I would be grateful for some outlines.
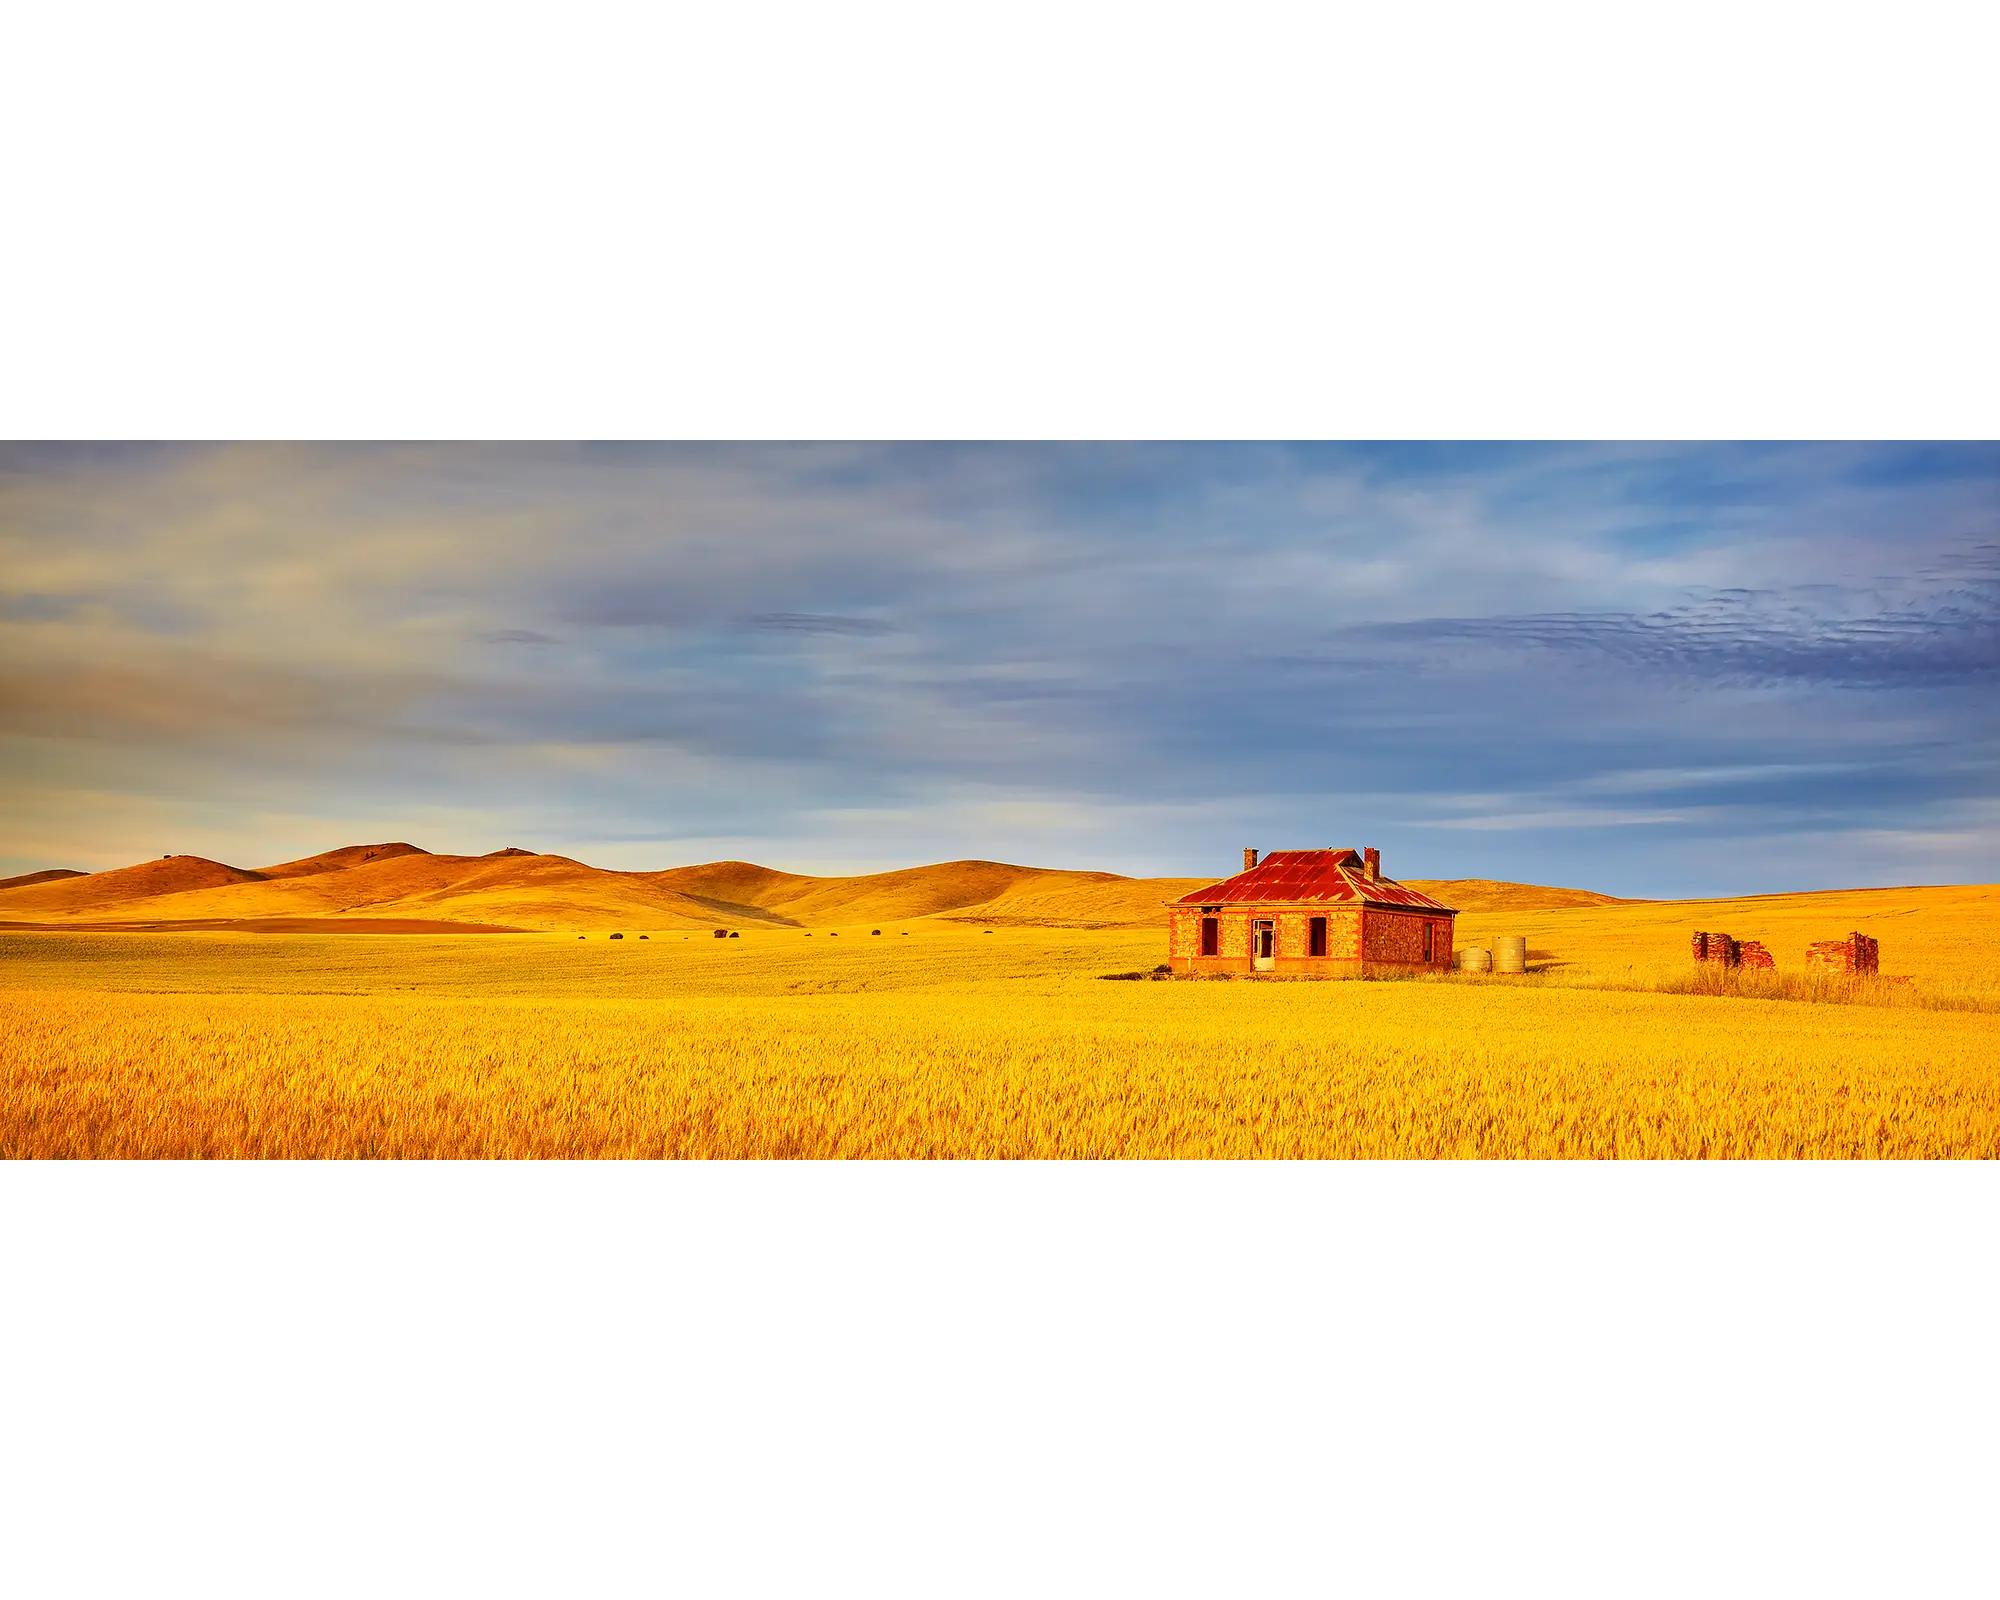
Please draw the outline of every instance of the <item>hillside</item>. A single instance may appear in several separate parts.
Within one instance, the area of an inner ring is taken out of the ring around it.
[[[38,920],[72,920],[114,911],[123,916],[134,905],[179,897],[191,892],[262,881],[258,874],[199,857],[179,855],[117,869],[0,889],[0,916]]]
[[[731,904],[754,905],[776,904],[825,880],[792,874],[746,862],[730,860],[663,870],[647,875],[661,887],[698,897]]]
[[[47,869],[0,880],[0,890],[27,886],[88,875],[76,869]]]
[[[929,920],[994,928],[1164,929],[1165,903],[1213,879],[1124,878],[1110,873],[1036,868],[985,860],[962,860],[857,876],[817,877],[728,860],[656,871],[611,871],[561,856],[511,850],[480,856],[441,855],[402,842],[351,846],[254,870],[192,856],[173,856],[94,874],[36,873],[0,885],[0,925],[294,931],[594,931],[835,930]],[[1921,971],[1920,949],[1964,915],[1988,915],[1996,892],[1989,888],[1845,891],[1705,902],[1626,901],[1584,890],[1485,880],[1408,880],[1460,911],[1459,944],[1516,931],[1563,963],[1682,962],[1688,932],[1698,927],[1766,941],[1784,967],[1802,963],[1804,943],[1858,929],[1883,938],[1885,969]]]
[[[1102,926],[1147,926],[1164,923],[1163,902],[1207,880],[1131,879],[1108,873],[1033,868],[982,860],[963,860],[869,875],[823,878],[781,873],[739,862],[714,863],[655,875],[687,892],[723,896],[776,913],[806,927],[939,917],[995,925]]]
[[[724,922],[784,922],[753,907],[731,906],[724,910],[655,884],[648,874],[608,872],[562,857],[521,854],[475,857],[436,855],[410,847],[356,847],[284,864],[272,876],[186,857],[22,890],[0,891],[0,920],[38,923],[205,924],[356,918],[516,929],[625,927],[710,928]]]
[[[510,850],[477,857],[434,854],[401,842],[350,846],[252,871],[184,855],[101,873],[54,878],[38,874],[0,890],[0,923],[110,927],[350,926],[542,930],[770,928],[815,929],[940,917],[995,926],[1148,927],[1162,924],[1164,903],[1207,879],[1130,879],[1107,873],[1040,869],[990,861],[959,861],[851,877],[813,877],[731,860],[650,872],[611,872],[564,857]]]
[[[429,853],[406,843],[349,846],[294,861],[257,869],[260,876],[267,879],[276,879],[309,876],[348,868],[379,859],[392,859]]]
[[[1407,879],[1405,884],[1460,912],[1515,911],[1651,903],[1625,900],[1592,891],[1482,879],[1439,880]]]
[[[944,914],[952,919],[1001,926],[1093,927],[1114,928],[1166,927],[1166,903],[1216,880],[1209,878],[1163,878],[1131,879],[1103,873],[1047,872],[1017,884],[980,906]]]

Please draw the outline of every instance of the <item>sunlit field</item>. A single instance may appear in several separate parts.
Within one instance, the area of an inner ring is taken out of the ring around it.
[[[1917,1008],[1980,1009],[2000,1013],[2000,885],[1966,885],[1761,896],[1734,900],[1659,902],[1513,912],[1472,912],[1458,918],[1459,944],[1478,944],[1504,932],[1527,936],[1532,967],[1544,984],[1607,985],[1684,992],[1724,991]],[[1910,977],[1909,985],[1818,981],[1805,966],[1803,953],[1810,942],[1842,936],[1857,929],[1881,940],[1883,975]],[[1688,934],[1697,929],[1764,941],[1778,960],[1776,973],[1730,973],[1690,961]]]
[[[1808,938],[1847,931],[1820,896],[1807,926],[1782,908],[1599,907],[1461,918],[1461,944],[1504,931],[1527,934],[1537,972],[1522,980],[1457,978],[1352,983],[1104,980],[1150,969],[1162,955],[1152,931],[993,931],[922,920],[812,932],[752,929],[733,941],[659,930],[607,937],[0,933],[0,1152],[13,1157],[2000,1157],[2000,1000],[1977,968],[1997,921],[1990,889],[1883,892],[1919,899],[1906,932],[1882,931],[1884,972],[1916,972],[1908,989],[1832,985],[1819,1002],[1771,996],[1753,982],[1723,994],[1664,992],[1687,982],[1686,930],[1770,937],[1782,981]],[[1853,925],[1894,930],[1900,901]]]

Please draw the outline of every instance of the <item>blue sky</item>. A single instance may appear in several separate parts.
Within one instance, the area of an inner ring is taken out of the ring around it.
[[[524,845],[627,868],[740,856],[802,871],[858,871],[966,855],[1141,873],[1223,872],[1243,846],[1379,845],[1396,876],[1513,878],[1662,896],[2000,877],[2000,447],[1850,445],[10,447],[0,452],[1,870],[107,866],[181,850],[252,866],[351,842],[403,838],[438,851]]]

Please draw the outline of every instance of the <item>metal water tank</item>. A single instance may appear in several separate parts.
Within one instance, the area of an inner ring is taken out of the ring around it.
[[[1516,975],[1524,974],[1526,970],[1526,939],[1522,936],[1500,936],[1494,941],[1493,958],[1493,969],[1496,973]]]
[[[1460,970],[1470,972],[1489,972],[1492,966],[1492,959],[1489,951],[1479,947],[1466,947],[1456,953],[1457,964]]]

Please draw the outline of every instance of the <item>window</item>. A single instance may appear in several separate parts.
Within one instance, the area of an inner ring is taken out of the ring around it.
[[[1219,928],[1218,919],[1213,917],[1203,917],[1201,924],[1201,955],[1206,956],[1214,956],[1218,954],[1219,946]]]
[[[1434,924],[1426,920],[1423,924],[1422,933],[1422,960],[1427,963],[1432,962],[1434,958]]]
[[[1309,923],[1309,955],[1316,957],[1324,957],[1327,953],[1327,919],[1323,917],[1312,917]]]

